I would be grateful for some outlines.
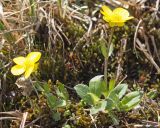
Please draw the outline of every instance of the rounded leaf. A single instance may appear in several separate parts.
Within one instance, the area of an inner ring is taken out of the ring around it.
[[[83,84],[79,84],[77,85],[73,88],[77,91],[76,92],[82,99],[85,98],[86,94],[87,96],[88,90],[88,86]]]
[[[94,77],[89,81],[89,92],[90,92],[94,94],[99,97],[103,94],[102,93],[106,92],[107,89],[106,86],[105,82],[103,77],[105,76],[102,75],[98,75]]]

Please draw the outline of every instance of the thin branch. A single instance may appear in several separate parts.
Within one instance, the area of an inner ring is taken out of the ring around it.
[[[108,85],[107,86],[108,83],[107,76],[108,78],[108,70],[107,72],[108,66],[108,57],[109,59],[108,55],[106,58],[105,56],[105,60],[104,71],[104,79],[106,83],[107,87],[108,89]],[[114,32],[114,28],[112,26],[111,31],[111,32],[108,43],[108,51],[106,52],[109,52],[112,41],[113,34]]]

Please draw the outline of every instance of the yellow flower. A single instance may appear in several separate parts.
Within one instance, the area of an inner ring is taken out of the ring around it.
[[[103,19],[107,22],[108,22],[110,27],[119,26],[119,27],[124,26],[124,23],[129,20],[135,17],[129,16],[129,12],[126,10],[122,8],[117,8],[112,11],[108,6],[102,6],[102,10],[100,11],[103,15]]]
[[[27,79],[31,74],[33,72],[36,70],[38,63],[37,63],[41,56],[41,53],[39,52],[33,52],[29,53],[26,57],[20,56],[13,59],[13,61],[17,64],[11,68],[11,73],[14,75],[20,75],[24,73],[24,77]]]

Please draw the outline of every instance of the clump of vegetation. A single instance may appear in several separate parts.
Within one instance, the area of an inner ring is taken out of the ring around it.
[[[126,1],[122,0],[108,1],[103,2],[86,0],[84,1],[74,0],[36,1],[38,0],[20,1],[0,1],[0,90],[0,105],[0,127],[5,128],[45,127],[50,128],[54,127],[59,128],[88,128],[93,127],[97,128],[113,126],[118,127],[159,127],[160,120],[159,111],[159,82],[160,84],[159,76],[160,70],[159,66],[160,62],[159,43],[159,0],[133,1]]]

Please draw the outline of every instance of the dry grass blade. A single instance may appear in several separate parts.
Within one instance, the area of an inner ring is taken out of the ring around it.
[[[12,116],[21,118],[23,115],[21,112],[17,111],[10,111],[8,112],[0,112],[0,115],[11,115]]]
[[[35,123],[39,120],[46,116],[47,115],[43,115],[39,117],[34,120],[26,125],[25,124],[25,128],[26,128],[33,125]]]
[[[21,120],[20,128],[24,128],[25,124],[27,118],[28,112],[24,112],[26,113],[23,113],[22,122]]]
[[[21,120],[21,119],[23,115],[21,112],[17,111],[12,111],[8,112],[0,112],[1,118],[0,116],[0,120]],[[2,116],[3,115],[5,116]],[[7,115],[7,116],[6,117],[6,115]],[[11,116],[8,116],[9,115]]]
[[[146,57],[151,63],[152,64],[154,64],[152,65],[156,68],[158,75],[160,72],[160,68],[154,60],[152,56],[149,54],[145,48],[145,46],[141,43],[139,39],[137,37],[136,41],[137,45],[136,46],[139,50],[143,52]]]
[[[0,117],[0,120],[21,120],[21,118],[15,117]]]
[[[136,41],[138,33],[138,28],[139,30],[140,25],[142,22],[142,20],[140,20],[137,25],[136,28],[136,30],[134,36],[134,43],[133,41],[134,47],[135,52],[136,50]]]

